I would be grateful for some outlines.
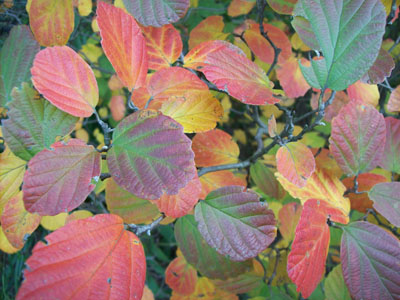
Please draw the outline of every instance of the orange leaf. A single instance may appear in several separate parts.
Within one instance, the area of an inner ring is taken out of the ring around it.
[[[99,96],[97,82],[92,70],[86,62],[73,50],[67,46],[55,46],[40,51],[35,57],[31,71],[32,75],[32,81],[35,87],[47,100],[60,109],[74,116],[81,117],[87,117],[91,116],[99,100]]]
[[[172,290],[182,295],[190,295],[195,291],[196,285],[198,279],[197,274],[197,270],[192,267],[192,266],[188,264],[182,254],[170,262],[165,272],[165,281]]]
[[[289,242],[293,240],[295,234],[295,230],[300,218],[302,211],[302,206],[298,203],[292,202],[284,205],[280,210],[278,216],[279,224],[280,222],[279,230],[284,239]]]
[[[304,96],[306,92],[311,88],[304,78],[302,73],[300,69],[298,60],[293,56],[292,56],[278,67],[276,71],[278,79],[286,95],[290,98],[295,98],[299,97]],[[302,57],[301,62],[304,65],[306,65],[308,61],[303,58]]]
[[[379,100],[380,96],[377,85],[375,84],[370,84],[364,83],[360,81],[358,81],[348,87],[347,89],[347,93],[351,101],[352,100],[359,100],[367,104],[370,104],[375,107],[378,105]]]
[[[0,250],[6,253],[8,253],[10,254],[18,252],[21,249],[18,249],[12,246],[10,242],[8,240],[3,231],[2,227],[0,225]]]
[[[195,160],[196,166],[203,167],[213,166],[216,165],[234,163],[238,162],[239,150],[237,143],[233,141],[231,136],[227,133],[219,129],[215,129],[210,131],[196,134],[192,141],[192,148],[195,154]]]
[[[229,4],[228,11],[228,15],[232,17],[236,17],[240,15],[248,14],[253,8],[255,6],[256,2],[255,0],[234,0]]]
[[[350,102],[350,100],[347,94],[343,91],[339,91],[337,92],[336,92],[335,96],[331,105],[330,105],[325,109],[325,113],[324,118],[326,121],[331,122],[334,117],[337,116],[342,107],[346,105],[346,104]],[[317,109],[318,107],[318,101],[320,94],[320,92],[319,92],[315,94],[313,93],[312,95],[310,104],[313,109]],[[327,90],[324,95],[323,100],[325,103],[330,97],[331,93],[332,92]]]
[[[115,95],[111,97],[111,99],[109,105],[111,112],[112,118],[116,121],[120,121],[124,118],[126,110],[125,100],[124,96],[120,95]]]
[[[289,143],[279,148],[276,155],[277,167],[278,172],[282,174],[286,179],[300,188],[306,185],[307,179],[311,176],[315,169],[315,160],[313,155],[311,151],[307,146],[300,142],[296,142],[292,143]]]
[[[183,44],[178,30],[175,29],[173,25],[169,24],[162,27],[141,27],[146,43],[147,48],[148,62],[149,69],[158,70],[171,65],[178,59],[182,51]]]
[[[133,17],[121,9],[103,2],[99,2],[97,9],[97,20],[102,39],[101,43],[104,51],[122,82],[130,91],[139,87],[144,86],[148,67],[148,63],[146,43],[139,26]]]
[[[387,107],[388,111],[393,112],[400,112],[400,86],[397,86],[393,92],[392,90],[392,92],[389,99]]]
[[[74,29],[74,13],[72,0],[55,1],[51,0],[36,0],[32,1],[28,11],[29,17],[29,23],[36,40],[38,41],[40,45],[48,47],[57,45],[61,46],[66,44],[70,36]]]
[[[204,42],[212,40],[225,40],[229,34],[223,32],[224,24],[222,16],[210,16],[205,19],[198,24],[190,33],[189,42],[188,40],[189,45],[189,49],[193,48]]]
[[[47,243],[39,242],[35,245],[30,258],[26,261],[27,267],[24,272],[24,281],[17,295],[17,299],[110,299],[141,299],[145,282],[146,264],[143,247],[139,239],[132,233],[125,230],[122,219],[115,215],[103,214],[86,219],[73,221],[46,237]]]
[[[202,189],[201,193],[199,197],[200,199],[204,199],[210,192],[224,186],[234,185],[246,187],[247,186],[247,182],[245,177],[240,177],[236,175],[232,172],[228,170],[224,170],[222,171],[212,172],[204,174],[200,177],[200,181],[202,185]]]

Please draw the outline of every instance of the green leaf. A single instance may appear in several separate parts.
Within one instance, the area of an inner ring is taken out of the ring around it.
[[[315,49],[322,51],[323,58],[312,62],[311,67],[300,66],[304,76],[311,86],[321,89],[329,88],[335,90],[343,90],[363,76],[374,63],[378,55],[386,25],[386,15],[381,0],[346,0],[342,1],[324,0],[300,0],[296,6],[295,15],[303,18],[295,19],[293,25],[304,42]]]
[[[269,167],[263,163],[258,161],[250,166],[250,177],[261,191],[267,195],[276,199],[281,199],[285,196],[286,192],[285,191],[276,178],[273,171]]]
[[[340,264],[333,268],[333,269],[328,275],[325,281],[325,290],[326,300],[334,300],[338,299],[345,300],[351,300],[351,297],[348,290],[346,285],[345,284],[342,272],[342,268]]]
[[[56,140],[58,136],[64,136],[70,133],[79,119],[60,110],[44,99],[35,99],[36,91],[27,83],[23,83],[21,89],[14,89],[12,93],[12,100],[9,105],[8,119],[3,122],[3,132],[5,140],[14,154],[23,159],[28,161],[37,153],[45,148],[49,148]]]

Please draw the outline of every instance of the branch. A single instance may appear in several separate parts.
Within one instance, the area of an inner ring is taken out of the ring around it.
[[[392,24],[392,21],[395,15],[396,9],[397,9],[396,0],[392,0],[391,9],[391,10],[387,18],[387,24],[390,25]]]
[[[130,229],[138,236],[146,232],[149,236],[151,235],[151,231],[159,225],[160,223],[165,217],[166,216],[162,215],[151,223],[146,225],[127,224],[128,228]]]
[[[114,129],[110,128],[106,122],[102,121],[99,115],[95,109],[94,112],[96,119],[98,123],[101,127],[104,134],[104,142],[107,149],[107,151],[110,146],[110,140],[111,142],[110,134],[113,130]],[[105,149],[103,152],[106,151]]]

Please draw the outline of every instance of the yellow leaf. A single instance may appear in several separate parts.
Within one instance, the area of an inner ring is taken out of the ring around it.
[[[92,0],[79,0],[78,5],[78,11],[81,16],[88,16],[92,11]]]
[[[10,254],[18,252],[21,249],[18,249],[12,246],[5,235],[1,226],[0,227],[0,250],[2,251]]]
[[[85,129],[81,128],[77,130],[76,130],[75,134],[76,138],[80,139],[81,140],[87,142],[85,143],[89,142],[89,135],[87,131]]]
[[[67,216],[65,223],[66,224],[74,220],[83,219],[88,218],[93,216],[93,215],[90,211],[86,210],[78,210],[71,213],[71,214]]]
[[[57,230],[57,229],[62,227],[65,225],[67,217],[68,217],[68,213],[60,213],[60,214],[53,216],[46,216],[42,217],[40,224],[46,229],[52,231]]]
[[[90,42],[92,40],[88,40],[88,41],[84,46],[83,44],[81,52],[85,55],[81,55],[82,57],[82,58],[86,59],[86,57],[92,62],[94,63],[98,61],[99,58],[103,53],[102,49],[98,46],[97,45]]]

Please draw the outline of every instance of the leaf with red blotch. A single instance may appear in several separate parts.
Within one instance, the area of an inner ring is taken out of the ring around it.
[[[255,163],[250,165],[250,177],[259,189],[265,194],[276,199],[281,199],[285,196],[286,192],[280,184],[274,175],[275,170],[266,165],[260,161],[256,161]]]
[[[350,293],[354,299],[374,300],[393,299],[399,299],[400,295],[400,252],[399,241],[395,236],[384,229],[368,222],[355,222],[343,227],[343,232],[341,244],[341,251],[340,255],[344,279]]]
[[[10,199],[5,206],[3,212],[1,216],[1,223],[3,231],[8,240],[13,247],[20,249],[24,246],[25,242],[31,233],[35,231],[39,224],[41,219],[40,215],[28,213],[25,209],[23,199],[23,194],[21,190],[17,195]]]
[[[164,25],[177,22],[181,18],[185,15],[189,7],[189,0],[123,0],[124,5],[128,12],[139,22],[145,26],[160,27]]]
[[[357,176],[358,188],[358,192],[367,192],[375,185],[379,183],[385,182],[387,181],[386,177],[378,174],[370,173],[364,173]],[[347,196],[349,197],[351,205],[351,209],[353,209],[365,213],[367,212],[367,209],[372,208],[373,203],[370,199],[367,193],[362,193],[358,194],[350,192]],[[342,180],[343,183],[348,190],[354,189],[354,177],[347,177]]]
[[[63,212],[68,212],[79,206],[86,198],[95,187],[95,181],[97,181],[100,175],[100,171],[101,155],[93,146],[87,145],[82,141],[78,139],[71,139],[68,143],[58,142],[54,143],[49,149],[45,149],[35,155],[28,163],[28,169],[25,174],[23,183],[24,201],[25,207],[29,212],[53,216]]]
[[[234,0],[229,4],[227,12],[230,17],[236,17],[242,15],[247,14],[252,10],[256,3],[256,1],[254,0]]]
[[[294,8],[298,0],[267,0],[267,2],[271,8],[279,14],[292,15]]]
[[[243,55],[241,55],[229,48],[222,48],[218,51],[212,52],[207,54],[203,65],[199,70],[205,75],[207,79],[218,87],[218,89],[225,91],[231,96],[246,104],[257,105],[273,104],[279,102],[279,99],[273,97],[273,83],[270,82],[264,71],[256,64]]]
[[[302,211],[302,205],[296,202],[292,202],[284,205],[280,210],[278,216],[279,226],[279,230],[283,238],[288,242],[292,241],[295,235],[295,230],[300,218]]]
[[[338,91],[336,93],[331,105],[330,105],[325,109],[325,113],[324,118],[327,122],[331,122],[334,117],[338,115],[339,112],[343,106],[350,102],[350,100],[347,94],[343,91]],[[311,103],[310,101],[311,106],[314,110],[318,108],[318,103],[320,94],[319,90],[317,93],[313,93],[311,97]],[[325,102],[330,98],[331,94],[327,89],[323,97],[323,101]]]
[[[200,199],[205,199],[206,196],[212,191],[225,186],[233,185],[247,187],[247,182],[245,176],[235,175],[232,171],[228,170],[224,170],[220,171],[212,172],[204,174],[200,177],[200,181],[202,185],[202,190],[199,196]]]
[[[400,86],[397,86],[392,92],[389,98],[389,100],[387,106],[388,111],[393,112],[400,112]]]
[[[73,50],[67,46],[56,46],[41,50],[35,57],[31,71],[32,75],[32,81],[35,87],[47,100],[60,109],[74,116],[81,117],[87,117],[91,116],[99,99],[99,93],[96,79],[92,70],[86,62]]]
[[[204,201],[199,202],[195,209],[195,218],[198,223],[198,228],[203,237],[211,247],[215,248],[221,255],[228,255],[231,260],[238,261],[242,261],[256,256],[262,251],[267,248],[276,236],[276,222],[273,211],[268,209],[266,203],[260,202],[258,195],[251,191],[244,191],[244,187],[236,186],[227,186],[211,192]]]
[[[385,78],[390,77],[391,73],[395,66],[394,60],[388,51],[382,48],[381,48],[377,57],[374,63],[367,72],[361,79],[362,82],[370,84],[378,84],[384,82]]]
[[[199,179],[196,174],[195,177],[184,187],[179,190],[178,194],[174,195],[169,195],[165,194],[160,197],[160,199],[151,202],[156,204],[160,211],[164,213],[167,216],[174,218],[178,218],[183,216],[189,213],[194,207],[198,202],[201,190],[201,184]]]
[[[185,259],[183,255],[181,254],[170,262],[168,266],[165,271],[165,282],[173,291],[178,293],[182,295],[188,295],[192,294],[195,290],[196,284],[198,279],[197,274],[197,270],[192,267]]]
[[[304,96],[306,92],[310,89],[310,86],[304,78],[300,68],[298,60],[294,56],[290,56],[284,63],[279,65],[276,71],[278,79],[287,97],[291,98],[295,98],[299,97]],[[306,65],[308,61],[303,58],[301,60],[301,64]]]
[[[227,164],[234,163],[238,162],[239,151],[239,147],[229,134],[219,129],[215,129],[207,132],[201,133],[196,134],[192,141],[192,148],[195,154],[195,160],[196,166],[201,167],[205,167],[223,164]]]
[[[189,94],[200,92],[208,91],[207,85],[199,79],[199,77],[188,70],[180,67],[172,67],[159,70],[152,75],[147,85],[147,90],[142,89],[134,90],[131,98],[134,104],[140,108],[144,108],[151,96],[152,99],[147,108],[156,109],[160,109],[163,103],[172,97],[177,98],[184,98]]]
[[[244,32],[244,37],[249,47],[258,58],[265,63],[272,64],[274,60],[274,50],[270,44],[260,33],[258,24],[251,24],[249,28]],[[278,57],[278,63],[281,64],[291,57],[292,53],[290,41],[287,35],[280,29],[270,24],[264,24],[264,32],[267,32],[269,37],[272,41],[281,51]]]
[[[228,37],[229,33],[224,33],[223,30],[225,25],[223,21],[223,16],[210,16],[200,22],[196,27],[191,30],[188,43],[189,45],[189,50],[197,46],[203,42],[215,40],[224,40]]]
[[[352,101],[342,108],[339,113],[332,121],[332,132],[329,140],[330,144],[330,151],[344,172],[349,175],[355,175],[369,171],[375,168],[380,162],[384,149],[386,137],[386,130],[385,121],[383,115],[370,105],[366,105],[356,101]]]
[[[179,31],[175,29],[173,25],[169,24],[162,27],[141,27],[146,43],[147,48],[148,62],[148,68],[154,70],[158,70],[166,67],[170,67],[179,57],[182,51],[183,46]]]
[[[327,224],[327,218],[335,219],[337,214],[339,218],[343,217],[341,211],[332,207],[326,202],[322,200],[311,199],[305,202],[301,215],[300,220],[296,228],[295,237],[292,245],[292,249],[288,257],[287,269],[289,277],[297,285],[297,292],[301,292],[304,298],[308,298],[314,290],[322,278],[325,272],[325,265],[329,247],[330,235],[329,227]]]
[[[278,172],[282,174],[288,181],[294,184],[300,188],[305,186],[308,178],[312,175],[315,170],[315,160],[313,155],[310,149],[300,141],[296,142],[289,143],[279,148],[276,155],[277,168]]]
[[[358,100],[366,104],[369,104],[373,106],[377,106],[379,101],[380,96],[377,85],[371,84],[367,84],[360,81],[358,81],[353,84],[347,87],[347,93],[351,101],[352,100]]]
[[[392,117],[385,118],[386,130],[386,141],[382,158],[381,163],[380,161],[379,166],[389,171],[394,172],[400,174],[400,155],[399,157],[400,149],[400,120],[396,119]]]
[[[123,119],[113,131],[113,147],[107,152],[107,163],[111,174],[116,183],[136,196],[142,198],[152,200],[160,198],[162,194],[175,195],[197,174],[194,162],[194,154],[191,148],[191,141],[184,133],[181,125],[169,117],[163,115],[159,112],[152,110],[140,110]]]
[[[48,0],[37,0],[32,2],[28,11],[29,17],[29,23],[36,40],[43,46],[47,47],[56,45],[61,46],[67,44],[69,38],[74,29],[74,16],[73,1],[71,0],[58,1]]]
[[[372,199],[374,203],[373,207],[392,224],[397,227],[400,227],[400,182],[387,182],[385,183],[378,183],[368,192],[368,196]]]
[[[24,272],[24,279],[17,295],[17,299],[93,299],[141,299],[145,282],[146,268],[146,261],[143,247],[138,237],[131,232],[125,230],[122,219],[116,215],[108,214],[101,214],[90,218],[71,221],[63,227],[45,237],[47,243],[38,242],[33,249],[32,255],[26,262],[27,267]]]
[[[131,91],[145,85],[145,81],[148,68],[148,61],[146,43],[139,26],[136,22],[134,18],[123,10],[107,3],[103,2],[99,2],[97,9],[97,20],[100,31],[102,47],[107,57],[110,61],[122,83]]]

